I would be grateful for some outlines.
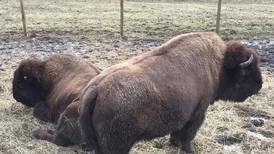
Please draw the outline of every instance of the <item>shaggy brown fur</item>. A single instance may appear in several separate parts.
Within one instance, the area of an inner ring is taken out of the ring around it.
[[[249,96],[258,92],[262,85],[261,73],[258,66],[258,58],[255,52],[237,43],[233,43],[226,45],[218,35],[214,33],[209,32],[207,33],[193,33],[181,35],[176,37],[159,47],[125,62],[111,67],[102,72],[91,81],[80,98],[81,103],[80,118],[80,125],[88,144],[95,148],[96,153],[111,154],[126,154],[137,141],[145,139],[150,139],[171,133],[171,142],[181,144],[181,150],[189,152],[192,150],[191,146],[191,142],[204,119],[207,107],[217,99],[223,99],[235,101],[241,101],[245,99]],[[240,68],[240,63],[248,60],[252,53],[255,59],[245,68]]]
[[[71,113],[70,110],[75,110],[76,106],[71,104],[74,100],[75,102],[78,98],[82,90],[94,76],[98,75],[100,71],[94,66],[86,62],[82,59],[72,55],[64,54],[57,54],[52,56],[47,60],[43,61],[36,59],[28,59],[21,62],[21,63],[14,73],[13,86],[13,95],[15,99],[25,105],[30,107],[34,107],[33,114],[38,119],[48,122],[56,123],[61,113],[66,116],[61,117],[60,119],[66,118],[69,115],[74,116],[73,120],[78,118],[79,114],[74,112]],[[34,135],[38,138],[44,139],[43,135],[38,134],[44,132],[34,131]],[[57,127],[66,127],[59,124],[58,122]],[[61,133],[57,128],[57,133]],[[53,136],[50,134],[44,134],[46,135]],[[71,132],[66,134],[71,135]],[[70,103],[71,105],[67,107]],[[47,139],[51,141],[53,140]]]

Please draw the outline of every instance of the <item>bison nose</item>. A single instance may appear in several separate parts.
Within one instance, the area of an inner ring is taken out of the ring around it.
[[[16,101],[21,102],[22,101],[21,97],[19,97],[17,90],[13,90],[13,97]]]
[[[16,101],[20,102],[20,100],[17,94],[13,92],[13,97]]]
[[[257,83],[255,84],[256,86],[254,88],[252,93],[254,94],[258,94],[260,90],[262,87],[262,83]]]
[[[257,80],[256,83],[259,90],[262,88],[263,81],[261,80]]]
[[[258,89],[259,92],[262,87],[262,84],[259,84]]]

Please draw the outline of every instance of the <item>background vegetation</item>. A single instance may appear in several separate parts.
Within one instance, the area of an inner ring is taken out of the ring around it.
[[[82,35],[91,38],[105,38],[108,36],[117,36],[119,32],[119,1],[113,1],[106,0],[100,1],[94,1],[82,0],[76,1],[70,0],[66,1],[54,0],[24,0],[26,8],[27,24],[29,32],[44,32],[56,35],[63,35],[77,36]],[[125,1],[125,35],[129,37],[150,38],[164,39],[169,38],[178,34],[194,31],[215,31],[217,3],[199,3],[195,2],[175,3],[157,3],[131,2]],[[269,37],[274,35],[274,5],[266,4],[271,1],[264,0],[265,4],[255,4],[232,3],[223,4],[222,8],[221,25],[221,35],[225,38],[239,38],[262,37]],[[0,28],[0,33],[8,35],[20,33],[22,28],[21,18],[18,1],[14,1],[0,0]]]

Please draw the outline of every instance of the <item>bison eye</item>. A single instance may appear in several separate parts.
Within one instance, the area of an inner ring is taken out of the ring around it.
[[[28,76],[23,76],[24,80],[28,80]]]

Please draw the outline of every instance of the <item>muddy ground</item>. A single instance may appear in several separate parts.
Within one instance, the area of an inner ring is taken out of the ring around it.
[[[11,83],[13,72],[16,67],[21,60],[31,57],[40,58],[45,58],[52,54],[61,53],[71,53],[83,57],[84,59],[93,63],[102,69],[127,59],[133,56],[144,52],[163,43],[165,40],[149,40],[132,38],[124,41],[118,40],[111,40],[90,42],[83,40],[75,40],[70,38],[41,36],[26,39],[20,38],[1,38],[0,43],[0,103],[0,142],[0,152],[5,153],[85,153],[80,147],[73,147],[63,148],[47,142],[33,139],[30,131],[37,127],[44,128],[53,126],[39,121],[35,119],[31,116],[31,109],[25,107],[13,100],[11,93]],[[254,39],[252,40],[240,40],[244,43],[253,48],[255,48],[261,57],[261,67],[263,71],[264,81],[264,86],[260,93],[248,99],[243,103],[221,102],[217,102],[209,108],[206,120],[194,141],[196,149],[198,153],[206,153],[214,149],[214,153],[270,153],[274,153],[274,125],[273,121],[274,107],[273,103],[274,97],[274,70],[274,39]],[[142,142],[135,145],[131,153],[176,153],[177,148],[170,146],[168,142],[168,136],[156,139],[152,141]],[[254,126],[253,122],[264,122],[259,126]]]

